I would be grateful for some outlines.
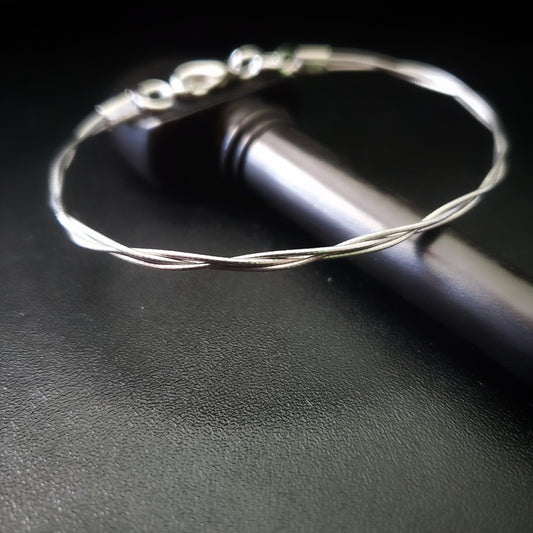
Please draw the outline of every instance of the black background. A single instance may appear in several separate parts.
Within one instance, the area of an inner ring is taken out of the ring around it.
[[[77,248],[68,241],[46,206],[46,170],[52,155],[76,123],[132,68],[166,57],[222,57],[241,43],[254,42],[269,50],[282,42],[321,42],[368,49],[433,63],[453,72],[488,97],[500,112],[513,146],[509,179],[457,226],[463,233],[527,276],[533,276],[530,99],[531,86],[529,37],[520,12],[473,18],[452,9],[430,15],[367,8],[351,21],[328,6],[328,12],[289,14],[283,7],[263,6],[210,15],[161,6],[134,3],[118,7],[92,4],[61,9],[3,6],[2,173],[0,180],[1,297],[0,318],[0,529],[10,531],[529,531],[533,520],[532,403],[528,385],[345,261],[337,261],[269,274],[219,272],[165,273],[147,270]],[[72,174],[74,212],[123,241],[222,253],[294,247],[312,239],[256,200],[168,198],[136,181],[106,138],[86,150]],[[348,110],[342,126],[322,133],[340,152],[354,139],[360,144],[356,159],[363,174],[427,207],[481,172],[487,153],[486,139],[444,108],[434,117],[403,118],[402,103],[414,101],[408,93],[398,108],[384,100],[361,126]],[[334,102],[351,96],[344,88],[319,109],[311,99],[307,109],[319,121],[309,126],[319,132]],[[404,90],[393,84],[380,97]]]

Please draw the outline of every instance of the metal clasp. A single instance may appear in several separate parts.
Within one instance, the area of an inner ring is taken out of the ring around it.
[[[134,91],[128,90],[96,107],[97,113],[113,125],[132,119],[143,113],[151,113],[168,110],[173,107],[176,98],[202,97],[213,90],[224,86],[232,78],[246,80],[255,77],[265,70],[276,71],[285,76],[291,76],[301,71],[311,73],[324,71],[330,67],[331,50],[330,46],[310,45],[297,46],[293,51],[283,48],[270,52],[265,52],[253,45],[246,45],[233,50],[226,63],[215,60],[200,60],[183,63],[175,69],[168,82],[152,79],[142,81]]]
[[[197,97],[206,95],[215,88],[221,87],[227,83],[229,75],[228,69],[223,62],[215,60],[198,60],[184,63],[178,66],[174,71],[169,82],[176,97]]]
[[[261,72],[267,70],[274,70],[279,72],[283,75],[290,76],[302,71],[310,73],[321,72],[327,69],[331,54],[331,47],[324,45],[302,45],[290,50],[284,46],[272,52],[264,52],[259,48],[253,45],[245,45],[234,50],[229,57],[227,63],[229,72],[243,80],[257,76]]]
[[[227,63],[229,72],[242,80],[246,80],[256,76],[266,70],[277,71],[285,75],[291,75],[297,70],[296,66],[292,60],[292,55],[285,50],[280,49],[272,52],[265,52],[253,45],[245,45],[234,50],[229,57]]]

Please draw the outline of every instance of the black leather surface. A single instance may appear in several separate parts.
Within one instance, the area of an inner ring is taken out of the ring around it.
[[[31,21],[22,50],[34,50],[26,64],[15,54],[12,65],[16,80],[6,109],[0,187],[1,299],[0,320],[0,530],[7,531],[531,531],[533,520],[533,403],[526,385],[345,261],[327,262],[290,271],[265,274],[220,272],[164,273],[144,269],[77,248],[69,242],[46,206],[46,170],[53,151],[93,104],[103,99],[110,84],[141,60],[174,52],[169,19],[143,32],[142,17],[134,11],[120,32],[103,29],[78,35],[71,29],[39,51],[39,14]],[[421,31],[402,41],[402,33],[380,33],[377,22],[357,39],[346,26],[327,25],[313,38],[315,27],[271,33],[267,23],[251,30],[227,34],[211,26],[194,41],[190,20],[174,22],[178,43],[195,57],[225,54],[234,44],[255,40],[266,46],[287,38],[373,48],[396,55],[431,61],[451,70],[485,93],[500,110],[514,145],[510,179],[459,226],[464,233],[527,274],[533,275],[531,236],[530,129],[529,74],[520,68],[528,53],[517,40],[504,45],[440,33]],[[251,198],[245,205],[236,197],[202,200],[170,199],[138,183],[106,138],[102,138],[84,151],[70,178],[69,200],[75,213],[124,242],[223,253],[297,246],[311,238]],[[430,201],[442,179],[440,141],[406,126],[416,154],[415,162],[394,149],[387,132],[381,145],[370,143],[361,152],[364,175],[390,176],[384,160],[399,171],[387,185],[432,168],[438,173],[426,196],[417,188],[418,202]],[[477,175],[467,148],[444,166],[458,165],[458,180]],[[347,131],[336,133],[339,150],[347,140]],[[376,111],[375,131],[388,118]],[[123,40],[135,30],[141,35],[135,43]],[[150,49],[143,52],[142,37],[152,39]],[[100,44],[95,50],[84,44],[89,37]],[[70,53],[63,55],[68,38],[73,38]]]

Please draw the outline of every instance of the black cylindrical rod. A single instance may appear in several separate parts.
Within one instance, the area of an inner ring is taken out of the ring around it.
[[[225,127],[227,133],[223,146],[224,167],[306,229],[316,234],[329,244],[419,220],[421,216],[402,201],[372,186],[339,164],[337,157],[296,129],[286,117],[257,103],[247,102],[236,105],[228,114]],[[479,346],[506,367],[533,383],[533,286],[446,229],[414,237],[388,249],[353,257],[355,263],[397,291],[409,300]]]

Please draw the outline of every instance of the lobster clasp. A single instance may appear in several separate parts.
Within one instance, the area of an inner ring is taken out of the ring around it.
[[[224,62],[213,60],[197,60],[184,63],[178,66],[174,71],[170,78],[169,82],[176,97],[197,97],[206,95],[214,89],[224,86],[227,82],[229,77],[229,72]]]

